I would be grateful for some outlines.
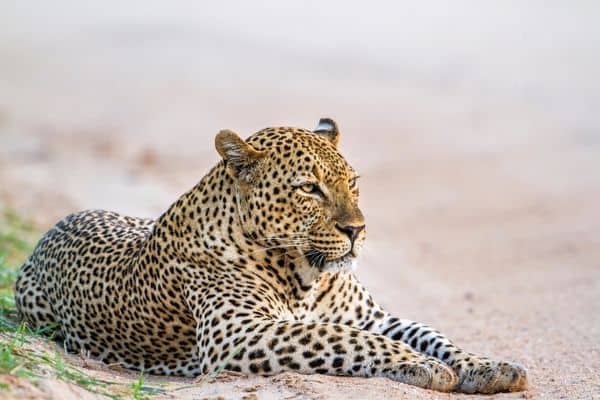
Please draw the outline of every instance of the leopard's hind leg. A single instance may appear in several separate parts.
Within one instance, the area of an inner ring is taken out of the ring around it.
[[[47,297],[35,263],[28,259],[21,269],[15,285],[15,300],[16,306],[20,319],[26,322],[29,328],[34,331],[42,331],[44,332],[55,331],[57,326],[57,320]],[[59,335],[59,330],[55,332]]]

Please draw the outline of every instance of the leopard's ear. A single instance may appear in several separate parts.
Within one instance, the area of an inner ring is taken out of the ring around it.
[[[318,134],[325,136],[336,148],[338,145],[340,136],[337,124],[333,119],[329,118],[321,118],[318,123],[317,127],[312,131]]]
[[[254,180],[257,171],[261,162],[266,154],[266,152],[256,150],[242,139],[235,133],[229,130],[222,130],[215,136],[215,145],[218,152],[224,160],[227,172],[234,178],[250,183]]]

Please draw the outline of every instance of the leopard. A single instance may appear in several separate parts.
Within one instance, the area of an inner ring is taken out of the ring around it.
[[[41,239],[19,272],[15,287],[15,301],[20,316],[31,328],[56,327],[55,337],[61,340],[66,350],[126,368],[153,374],[192,377],[224,370],[250,375],[268,376],[284,372],[363,377],[379,377],[442,392],[489,393],[526,390],[528,384],[527,370],[518,363],[494,360],[464,351],[439,331],[419,322],[395,317],[378,304],[356,276],[355,269],[366,239],[365,218],[359,206],[359,175],[338,150],[341,135],[336,121],[322,117],[314,130],[289,127],[268,127],[244,139],[231,130],[220,130],[214,140],[220,160],[192,189],[183,194],[157,219],[137,218],[102,210],[88,210],[69,215],[52,227]]]

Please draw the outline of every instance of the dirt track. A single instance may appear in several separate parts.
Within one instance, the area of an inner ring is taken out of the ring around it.
[[[336,117],[342,129],[342,150],[361,173],[361,204],[367,218],[368,238],[358,275],[392,313],[434,325],[470,351],[522,363],[530,370],[531,389],[526,393],[500,395],[496,398],[600,399],[600,125],[593,110],[600,109],[597,95],[599,62],[586,51],[594,33],[586,10],[573,10],[574,21],[534,9],[520,10],[523,24],[537,32],[561,22],[578,27],[554,40],[552,51],[545,52],[544,37],[494,36],[491,29],[468,22],[455,33],[434,32],[431,39],[432,51],[447,48],[441,39],[446,33],[458,41],[471,29],[488,35],[486,45],[477,42],[464,49],[461,44],[438,65],[412,48],[404,59],[363,59],[358,51],[322,53],[311,51],[311,41],[300,43],[293,54],[278,42],[237,36],[221,27],[180,23],[178,31],[149,17],[140,25],[81,17],[90,24],[59,26],[57,13],[29,37],[16,27],[33,25],[44,13],[27,18],[17,12],[0,33],[1,80],[0,85],[0,200],[47,227],[64,214],[82,208],[106,208],[141,216],[156,216],[193,184],[217,159],[212,137],[220,128],[230,128],[247,135],[269,124],[311,127],[321,115]],[[276,378],[241,378],[176,392],[181,399],[220,395],[235,397],[256,393],[260,399],[284,398],[472,398],[424,391],[382,379],[367,380],[286,374]],[[520,65],[506,65],[511,56],[520,59]],[[509,17],[517,12],[509,6],[502,10]],[[243,71],[234,67],[246,61]]]

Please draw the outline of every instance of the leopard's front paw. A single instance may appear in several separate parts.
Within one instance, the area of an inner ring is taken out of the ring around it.
[[[427,357],[420,359],[401,363],[398,367],[392,374],[392,378],[401,382],[429,389],[446,392],[454,390],[458,383],[458,378],[455,372],[449,367],[435,358]]]
[[[445,364],[434,358],[428,357],[426,363],[432,372],[432,379],[429,388],[434,390],[446,392],[454,390],[457,386],[458,382],[458,377],[456,373],[449,367]]]
[[[458,391],[466,393],[479,393],[490,394],[500,392],[512,392],[525,390],[527,387],[527,373],[525,368],[520,365],[515,363],[501,362],[484,359],[485,360],[472,360],[466,359],[457,370],[459,377],[459,382]]]

